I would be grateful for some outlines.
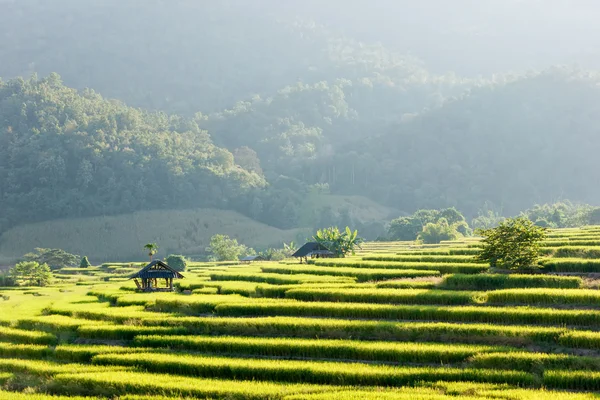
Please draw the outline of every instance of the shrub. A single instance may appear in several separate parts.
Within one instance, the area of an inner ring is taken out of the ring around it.
[[[177,255],[171,254],[165,260],[166,264],[168,265],[175,270],[181,272],[185,271],[185,270],[187,266],[187,261],[185,257],[181,255]]]
[[[0,287],[11,287],[16,285],[16,283],[13,277],[8,273],[0,273]]]
[[[255,254],[255,250],[248,248],[242,244],[238,244],[237,239],[232,239],[227,235],[222,235],[218,234],[211,237],[210,244],[205,250],[210,253],[212,258],[217,261],[237,261],[242,256],[251,255]]]
[[[26,262],[21,262],[14,266],[9,272],[12,279],[20,285],[31,286],[45,286],[49,284],[52,278],[52,273],[49,266],[46,264],[40,264],[34,261],[24,261]]]
[[[489,262],[492,267],[500,267],[512,269],[524,269],[533,268],[539,257],[539,251],[540,245],[546,234],[546,229],[536,226],[528,219],[524,217],[510,218],[502,222],[495,228],[487,229],[478,231],[479,234],[484,237],[481,243],[483,245],[481,253],[477,256],[479,260]]]
[[[427,244],[437,244],[445,240],[455,240],[463,236],[457,231],[457,227],[449,224],[445,218],[441,218],[435,223],[428,223],[424,226],[422,231],[418,234],[417,239],[421,242]]]
[[[91,266],[91,265],[89,261],[87,256],[84,256],[81,260],[79,267],[82,268],[87,268]]]
[[[79,263],[81,259],[78,255],[72,254],[60,249],[35,248],[35,252],[28,253],[23,256],[23,261],[36,262],[39,264],[47,264],[52,269],[56,269],[64,267],[76,267]]]

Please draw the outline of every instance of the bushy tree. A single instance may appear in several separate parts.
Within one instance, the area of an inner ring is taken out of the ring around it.
[[[418,235],[417,239],[426,244],[437,244],[444,240],[455,240],[462,236],[462,234],[458,232],[457,228],[460,223],[450,224],[448,222],[445,218],[442,218],[435,223],[429,223],[424,227],[422,232]]]
[[[400,218],[392,220],[388,229],[388,239],[393,240],[406,241],[410,241],[415,240],[419,233],[423,228],[421,221],[411,217],[400,217]]]
[[[586,204],[576,204],[567,200],[565,201],[542,205],[538,204],[522,213],[537,225],[543,227],[554,228],[575,227],[589,225],[594,208]]]
[[[13,278],[9,272],[2,272],[4,273],[0,273],[0,287],[10,287],[15,285],[15,282]]]
[[[419,210],[412,215],[407,217],[401,217],[391,221],[388,231],[388,240],[414,241],[420,235],[425,227],[429,224],[436,224],[443,219],[448,225],[452,226],[464,236],[470,236],[472,232],[463,216],[455,207],[445,209],[439,210]],[[428,228],[431,229],[438,229],[436,228]]]
[[[489,229],[497,226],[504,218],[497,212],[490,209],[484,210],[479,210],[477,217],[472,220],[472,225],[474,229]]]
[[[69,253],[61,249],[35,248],[34,252],[28,253],[23,256],[23,261],[35,262],[39,264],[47,264],[52,269],[56,269],[64,267],[75,267],[79,265],[81,258],[77,255]]]
[[[329,227],[329,228],[318,230],[312,239],[316,242],[322,245],[334,253],[339,257],[344,257],[348,254],[354,255],[357,247],[359,249],[364,240],[358,236],[358,231],[356,230],[352,231],[348,226],[344,231],[340,231],[338,227]]]
[[[47,264],[40,264],[34,261],[25,261],[17,264],[11,269],[9,273],[12,279],[20,285],[27,286],[46,286],[51,282],[52,276],[50,268]]]
[[[498,267],[517,270],[529,269],[536,268],[536,262],[540,255],[540,244],[546,236],[546,228],[536,226],[532,221],[525,217],[519,217],[517,218],[509,218],[500,223],[497,228],[484,229],[476,231],[477,234],[482,236],[483,249],[477,257],[479,260],[487,262],[493,267]]]
[[[217,235],[212,236],[210,242],[210,246],[205,249],[211,256],[211,258],[217,261],[230,261],[237,260],[241,257],[255,254],[254,250],[242,244],[239,244],[236,239],[232,239],[227,235],[215,234]]]
[[[89,261],[87,256],[84,256],[81,260],[80,264],[80,268],[87,268],[91,266],[91,263]]]
[[[185,271],[185,270],[187,266],[187,259],[182,255],[178,255],[170,254],[165,260],[166,264],[168,265],[175,270],[181,272]]]

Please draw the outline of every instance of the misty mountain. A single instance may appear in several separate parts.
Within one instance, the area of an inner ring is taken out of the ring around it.
[[[486,202],[513,214],[536,203],[564,199],[597,203],[595,150],[598,145],[597,118],[600,101],[597,74],[588,71],[600,67],[600,30],[593,17],[600,9],[595,2],[515,0],[480,2],[472,0],[370,1],[285,2],[270,0],[189,1],[43,0],[0,0],[0,74],[4,79],[0,140],[6,144],[0,173],[5,182],[1,200],[8,210],[3,224],[68,216],[105,215],[147,209],[196,206],[232,209],[279,228],[295,228],[304,219],[305,195],[316,187],[334,194],[366,196],[394,209],[409,212],[422,207],[457,207],[471,216]],[[65,87],[53,76],[42,81],[10,80],[18,76],[48,76],[54,72],[61,74]],[[89,161],[93,184],[82,185],[80,169]],[[116,187],[110,179],[122,176],[124,185]]]

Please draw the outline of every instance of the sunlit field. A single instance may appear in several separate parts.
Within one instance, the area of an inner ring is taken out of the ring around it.
[[[0,399],[27,400],[100,398],[119,399],[312,399],[317,400],[376,399],[594,399],[600,388],[600,293],[595,275],[600,272],[600,227],[553,231],[544,243],[543,268],[534,274],[510,274],[492,269],[474,259],[480,247],[476,239],[445,243],[435,246],[420,246],[405,242],[367,242],[356,256],[340,259],[323,259],[301,264],[294,260],[246,264],[218,263],[191,263],[173,293],[138,293],[128,276],[141,267],[124,261],[85,268],[66,268],[56,271],[52,286],[41,288],[0,288]]]

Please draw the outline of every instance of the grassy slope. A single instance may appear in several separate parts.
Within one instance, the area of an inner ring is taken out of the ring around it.
[[[327,207],[331,207],[333,211],[338,213],[344,209],[348,209],[352,217],[362,222],[383,221],[398,217],[399,211],[383,206],[372,200],[363,196],[327,195],[311,194],[306,197],[303,207],[305,218],[299,222],[304,226],[310,225],[310,217],[317,215],[323,209]]]
[[[159,257],[171,253],[197,254],[203,252],[208,245],[211,236],[218,233],[227,234],[252,247],[281,246],[282,242],[287,242],[295,239],[299,230],[281,230],[255,221],[235,212],[212,209],[195,209],[193,210],[166,210],[146,211],[116,216],[56,220],[39,223],[22,225],[5,232],[0,238],[0,259],[19,257],[36,247],[61,248],[77,254],[86,255],[96,262],[100,261],[131,260],[144,259],[143,244],[156,241],[160,247]]]
[[[301,229],[282,230],[255,221],[236,212],[212,209],[196,209],[192,210],[165,210],[145,211],[115,216],[56,220],[18,226],[0,235],[0,266],[7,263],[37,247],[61,248],[74,253],[88,256],[94,261],[134,260],[143,259],[142,245],[149,242],[157,242],[160,247],[159,257],[170,253],[199,254],[203,252],[211,236],[218,233],[226,234],[251,247],[262,248],[272,246],[281,247],[282,242],[288,242],[297,239],[298,234],[303,233]],[[312,195],[306,197],[303,215],[311,216],[316,215],[324,207],[331,206],[334,211],[349,209],[353,217],[362,221],[381,221],[393,215],[394,211],[362,196]],[[300,221],[302,226],[311,226],[314,222],[310,218]]]

